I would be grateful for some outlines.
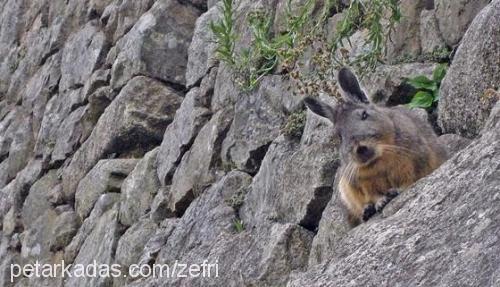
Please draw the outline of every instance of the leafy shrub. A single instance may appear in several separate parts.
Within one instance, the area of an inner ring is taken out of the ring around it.
[[[446,74],[447,66],[446,64],[440,64],[434,69],[433,74],[431,79],[424,75],[420,75],[406,80],[410,85],[414,87],[417,91],[408,105],[412,108],[430,108],[435,106],[439,99],[439,90],[441,82]]]

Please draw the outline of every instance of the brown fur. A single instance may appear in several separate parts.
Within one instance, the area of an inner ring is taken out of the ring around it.
[[[348,70],[342,70],[339,74],[339,82],[344,92],[345,102],[332,107],[312,98],[306,98],[305,103],[314,112],[331,120],[335,125],[336,133],[342,136],[341,158],[342,162],[339,190],[342,200],[348,211],[350,224],[355,225],[362,221],[367,207],[377,208],[377,212],[388,202],[392,199],[388,194],[407,188],[421,178],[429,174],[438,167],[446,158],[446,151],[438,142],[437,137],[429,124],[421,120],[411,111],[403,107],[378,107],[369,102],[367,97],[361,89],[355,76]],[[363,161],[356,152],[360,146],[370,148],[370,154]],[[362,117],[363,112],[367,117]]]

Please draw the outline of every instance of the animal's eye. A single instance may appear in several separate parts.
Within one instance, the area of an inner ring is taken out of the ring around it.
[[[366,120],[368,117],[368,113],[365,111],[363,111],[361,115],[361,120]]]

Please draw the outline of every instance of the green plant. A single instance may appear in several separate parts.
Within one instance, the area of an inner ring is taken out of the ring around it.
[[[344,11],[344,16],[337,28],[337,33],[331,44],[331,50],[338,65],[350,65],[356,67],[359,75],[363,75],[366,71],[373,70],[379,62],[382,62],[382,57],[385,53],[385,48],[391,32],[393,31],[395,24],[401,20],[402,15],[398,4],[399,0],[374,0],[370,1],[356,0],[351,0],[349,7]],[[339,48],[344,47],[346,41],[352,46],[348,38],[361,29],[366,29],[367,33],[367,39],[364,45],[363,52],[358,55],[352,60],[348,57],[338,57],[336,52]],[[386,17],[388,11],[390,17]],[[383,23],[387,19],[385,27]]]
[[[439,90],[441,82],[444,77],[446,73],[447,65],[445,64],[439,64],[433,71],[432,79],[430,79],[424,75],[420,75],[410,79],[406,79],[406,82],[413,86],[417,91],[408,106],[412,108],[431,108],[436,104],[439,99]]]
[[[232,66],[235,64],[234,57],[234,47],[236,39],[236,36],[233,31],[233,13],[232,0],[222,0],[222,18],[217,22],[210,22],[210,28],[216,39],[217,46],[215,51],[217,58],[227,63]]]
[[[222,17],[219,21],[210,23],[210,28],[214,34],[217,45],[216,52],[216,57],[231,67],[237,72],[237,82],[243,90],[249,91],[254,89],[262,77],[272,72],[280,61],[286,66],[294,61],[299,53],[292,48],[297,47],[301,33],[308,20],[307,16],[315,3],[315,0],[308,0],[306,4],[300,9],[297,15],[293,15],[289,7],[291,0],[288,1],[287,10],[287,31],[279,35],[273,35],[271,30],[273,19],[270,14],[262,10],[251,11],[248,15],[247,19],[252,35],[252,42],[249,48],[243,49],[237,54],[234,50],[236,38],[233,29],[233,9],[231,0],[223,0],[222,11]]]
[[[216,56],[235,71],[235,80],[243,90],[248,91],[254,89],[265,75],[271,74],[278,66],[281,73],[289,75],[293,80],[298,82],[298,89],[300,93],[315,93],[321,90],[333,95],[339,96],[331,82],[335,67],[347,65],[354,67],[361,76],[381,62],[385,51],[386,43],[394,26],[401,18],[401,14],[398,4],[398,0],[352,0],[347,8],[343,12],[344,16],[339,25],[334,39],[330,42],[326,41],[324,27],[333,10],[339,13],[342,6],[340,0],[328,0],[322,1],[308,0],[292,13],[292,0],[287,1],[284,31],[271,31],[275,15],[263,10],[250,11],[247,17],[248,25],[252,35],[252,41],[248,48],[236,51],[235,47],[236,37],[233,26],[234,21],[232,0],[223,0],[221,7],[223,16],[216,22],[211,22],[210,27],[217,43]],[[338,51],[344,51],[345,40],[349,41],[349,37],[362,28],[366,30],[367,36],[362,53],[355,57],[345,57]],[[301,69],[302,64],[298,61],[306,50],[312,50],[311,60],[315,66],[312,71],[305,73]],[[319,2],[322,7],[318,17],[315,12]]]
[[[233,226],[236,232],[239,233],[243,232],[245,229],[244,223],[241,219],[235,218],[233,221]]]

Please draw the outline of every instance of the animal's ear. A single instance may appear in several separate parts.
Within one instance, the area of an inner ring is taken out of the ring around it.
[[[357,78],[348,68],[344,67],[339,70],[338,76],[338,82],[343,92],[342,94],[346,100],[355,102],[360,103],[364,103],[368,104],[369,101],[366,95],[362,90]]]
[[[335,113],[334,108],[327,104],[317,99],[307,96],[309,97],[304,98],[304,102],[307,107],[313,112],[323,117],[327,118],[331,121],[333,122],[334,120],[334,115]]]

